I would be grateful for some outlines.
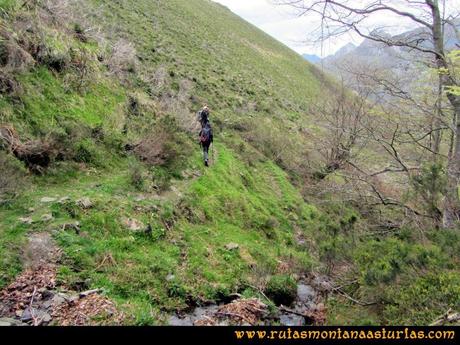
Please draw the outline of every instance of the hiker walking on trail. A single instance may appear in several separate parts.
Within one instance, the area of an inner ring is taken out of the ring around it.
[[[198,120],[200,123],[202,128],[204,128],[207,123],[209,122],[209,118],[210,112],[209,107],[205,103],[203,107],[198,113]]]
[[[211,126],[209,122],[208,120],[202,128],[199,135],[200,139],[200,143],[202,147],[203,151],[203,155],[204,161],[205,166],[209,166],[209,149],[211,145],[213,142],[213,135]]]

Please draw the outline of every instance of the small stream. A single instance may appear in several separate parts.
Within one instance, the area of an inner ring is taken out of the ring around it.
[[[266,318],[260,319],[260,325],[266,325],[279,324],[283,326],[302,326],[307,325],[308,320],[300,314],[304,315],[314,311],[322,307],[321,298],[318,289],[326,278],[317,278],[310,282],[299,282],[297,289],[297,295],[295,301],[289,308],[290,312],[280,310]],[[208,318],[212,318],[224,303],[196,307],[192,312],[172,315],[168,320],[168,324],[172,326],[193,326],[198,321]],[[218,325],[230,325],[229,321],[222,321]]]

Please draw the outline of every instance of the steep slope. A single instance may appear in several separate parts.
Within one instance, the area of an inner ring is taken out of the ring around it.
[[[316,209],[306,203],[277,163],[286,168],[295,163],[296,151],[292,150],[279,157],[285,131],[303,140],[297,129],[307,123],[309,106],[315,100],[320,84],[316,70],[299,56],[221,6],[208,1],[85,1],[69,4],[59,0],[27,8],[14,1],[3,2],[1,115],[2,136],[16,141],[13,148],[6,139],[3,144],[9,155],[2,151],[7,175],[15,170],[15,159],[22,159],[39,177],[24,173],[19,177],[30,186],[13,199],[5,191],[1,208],[1,285],[7,284],[21,269],[20,247],[32,232],[50,231],[66,255],[58,274],[62,283],[72,288],[103,288],[128,316],[126,323],[159,323],[167,317],[158,311],[181,309],[200,301],[215,300],[237,291],[252,295],[273,275],[306,273],[315,261],[296,237],[328,224]],[[211,106],[216,135],[212,169],[204,170],[195,141],[196,131],[195,112],[205,101]],[[42,161],[33,162],[29,147],[42,151]],[[152,234],[143,234],[148,223],[152,226]]]
[[[313,139],[322,130],[314,117],[316,106],[335,92],[335,84],[297,54],[214,2],[205,0],[78,1],[50,0],[45,2],[0,0],[0,166],[0,287],[6,287],[24,268],[23,250],[36,233],[50,233],[62,252],[57,273],[57,285],[74,291],[101,288],[125,316],[124,324],[164,324],[172,313],[215,301],[228,301],[234,294],[265,299],[262,292],[274,299],[292,296],[294,281],[317,272],[343,275],[344,281],[352,281],[349,292],[384,301],[381,309],[369,310],[339,296],[328,301],[328,322],[357,323],[427,322],[458,301],[458,276],[451,271],[458,259],[457,234],[430,234],[430,245],[421,246],[407,234],[369,239],[365,222],[353,207],[324,193],[328,207],[312,205],[302,193],[302,185],[309,183],[308,168],[316,163],[310,149],[318,145]],[[216,140],[210,169],[203,167],[197,139],[196,111],[206,102],[210,105]],[[431,307],[404,292],[419,290],[422,301],[434,297]],[[422,288],[428,283],[438,294]],[[386,284],[397,281],[390,290]]]

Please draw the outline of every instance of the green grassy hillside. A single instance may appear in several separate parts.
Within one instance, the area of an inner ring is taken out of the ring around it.
[[[304,130],[317,130],[311,108],[329,93],[333,86],[318,70],[289,49],[219,5],[207,0],[129,1],[84,0],[68,5],[66,1],[30,2],[0,0],[0,66],[0,125],[14,129],[20,147],[38,147],[49,156],[49,164],[43,169],[30,165],[27,170],[10,151],[12,147],[0,146],[0,160],[5,177],[0,202],[0,287],[7,285],[22,269],[21,250],[32,232],[50,232],[64,253],[59,269],[59,281],[73,288],[103,288],[107,294],[128,317],[126,322],[136,324],[162,324],[168,314],[199,302],[216,301],[234,292],[257,297],[272,277],[288,275],[297,278],[316,270],[329,271],[331,260],[353,260],[363,285],[378,285],[400,273],[410,274],[412,269],[434,270],[442,265],[430,260],[445,248],[445,237],[433,237],[433,248],[425,249],[399,241],[373,245],[365,243],[352,253],[350,248],[356,245],[349,232],[361,217],[347,205],[339,203],[327,211],[306,201],[300,190],[308,150],[314,144]],[[203,103],[209,103],[216,139],[211,168],[202,167],[195,113]],[[349,301],[332,299],[330,321],[363,322],[356,317],[364,311],[349,308]],[[371,313],[364,322],[378,323],[395,315],[395,308]],[[445,279],[436,283],[440,286],[460,286],[457,278],[448,272],[453,267],[446,264]],[[142,231],[149,223],[152,227],[152,235],[130,229],[129,221],[134,219]],[[371,258],[377,251],[385,252],[386,245],[393,250],[377,264]],[[425,322],[445,307],[439,305],[419,321]],[[76,200],[90,198],[91,207],[81,207]],[[406,267],[398,262],[408,256],[413,260]],[[66,227],[79,221],[79,233]],[[403,294],[399,300],[408,302],[409,295]],[[43,197],[55,198],[50,202],[42,202]]]

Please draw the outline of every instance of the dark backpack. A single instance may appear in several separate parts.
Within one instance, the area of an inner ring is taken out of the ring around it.
[[[202,143],[206,143],[210,142],[212,135],[212,130],[209,124],[203,128],[201,132],[200,138],[200,142]]]

